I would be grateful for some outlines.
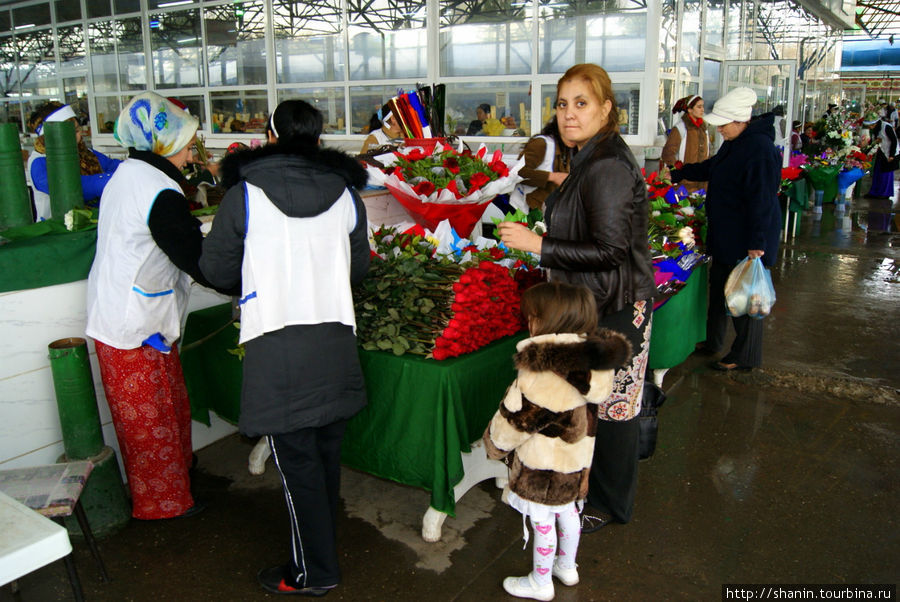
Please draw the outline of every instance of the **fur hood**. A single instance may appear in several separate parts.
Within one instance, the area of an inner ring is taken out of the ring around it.
[[[363,188],[367,180],[367,173],[356,160],[343,152],[311,145],[289,145],[276,143],[227,155],[221,162],[222,183],[229,189],[244,181],[263,189],[269,199],[285,214],[292,217],[310,217],[325,212],[343,193],[346,188]]]

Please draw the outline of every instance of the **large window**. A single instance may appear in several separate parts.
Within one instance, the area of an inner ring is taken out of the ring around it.
[[[210,86],[232,85],[258,85],[266,83],[265,20],[265,3],[261,0],[254,2],[231,3],[203,9],[204,18],[208,72],[208,81]]]
[[[492,2],[443,0],[440,4],[441,10],[440,45],[441,76],[499,75],[531,74],[532,40],[532,3],[527,1]]]
[[[427,71],[426,3],[421,0],[350,0],[349,5],[349,79],[353,81],[388,78],[405,78],[426,77]]]
[[[157,89],[204,86],[202,60],[203,43],[200,30],[199,9],[186,10],[150,15],[150,33],[153,79]]]
[[[341,33],[341,0],[329,0],[317,2],[308,2],[292,0],[273,0],[275,47],[275,69],[278,83],[293,83],[343,80],[345,72],[344,45]]]

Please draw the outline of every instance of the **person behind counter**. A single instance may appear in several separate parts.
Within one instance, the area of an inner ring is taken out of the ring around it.
[[[524,178],[510,194],[510,205],[527,213],[530,209],[537,208],[541,209],[547,196],[565,180],[569,172],[573,145],[563,140],[555,116],[547,124],[538,136],[534,136],[525,144],[519,158],[525,158],[525,164],[518,173]]]
[[[71,106],[53,100],[38,107],[30,116],[28,126],[37,136],[34,142],[34,149],[29,156],[26,168],[29,174],[32,184],[37,221],[51,218],[51,213],[45,144],[43,133],[43,125],[48,122],[59,122],[69,120],[74,123],[79,157],[83,197],[86,203],[100,198],[104,188],[121,161],[109,157],[98,151],[89,148],[83,139],[83,131]]]
[[[175,344],[181,333],[181,318],[186,309],[191,278],[209,287],[198,266],[202,246],[201,223],[189,213],[187,202],[178,185],[181,171],[191,154],[199,121],[158,94],[146,91],[132,98],[116,120],[115,136],[130,154],[111,177],[101,196],[95,258],[88,277],[86,334],[94,339],[102,381],[122,455],[132,499],[132,517],[145,520],[192,516],[204,508],[191,495],[189,471],[192,461],[190,405]]]
[[[502,240],[508,247],[540,254],[540,266],[550,268],[549,280],[586,285],[593,293],[598,307],[598,325],[623,333],[634,351],[623,368],[616,371],[613,393],[600,404],[592,468],[590,472],[588,500],[582,519],[583,533],[595,531],[612,520],[626,524],[632,516],[637,480],[640,408],[651,333],[652,301],[656,288],[647,240],[649,214],[646,183],[633,155],[619,133],[617,109],[610,79],[605,70],[594,64],[576,64],[558,80],[556,115],[563,138],[572,142],[578,150],[566,181],[544,202],[548,234],[542,238],[519,223],[501,222],[499,228]]]
[[[341,582],[335,531],[339,500],[340,450],[347,420],[366,405],[365,383],[358,355],[351,285],[360,282],[368,270],[370,255],[365,207],[355,190],[366,186],[366,173],[358,162],[341,152],[318,146],[324,123],[322,113],[302,100],[287,100],[278,105],[269,118],[267,146],[227,156],[222,161],[223,180],[228,189],[204,245],[200,266],[209,279],[224,287],[242,282],[240,341],[245,347],[239,429],[245,435],[266,437],[282,481],[291,525],[291,554],[287,563],[261,570],[256,577],[263,588],[271,593],[322,596]]]
[[[383,115],[384,106],[371,117],[369,128],[369,133],[364,141],[359,154],[365,154],[370,148],[374,149],[386,145],[391,144],[394,139],[402,137],[402,133],[394,115],[389,111]]]
[[[660,160],[660,169],[667,166],[671,168],[678,163],[693,163],[705,160],[709,157],[710,143],[703,117],[705,112],[704,100],[699,96],[693,95],[678,100],[671,111],[676,115],[676,120],[663,148]],[[683,182],[685,188],[692,192],[705,188],[707,182]]]
[[[487,103],[481,103],[476,109],[476,119],[471,121],[466,131],[466,135],[469,136],[479,135],[482,131],[485,123],[491,116],[491,106]]]

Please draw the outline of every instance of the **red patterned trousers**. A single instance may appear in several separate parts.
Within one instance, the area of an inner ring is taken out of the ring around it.
[[[95,340],[102,381],[123,459],[133,503],[132,515],[139,519],[160,519],[178,516],[193,506],[188,472],[192,458],[190,406],[177,349],[166,354],[146,345],[135,349],[121,350]]]

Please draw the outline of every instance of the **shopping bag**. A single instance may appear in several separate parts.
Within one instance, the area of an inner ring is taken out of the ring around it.
[[[658,428],[658,409],[666,401],[666,393],[652,381],[645,380],[643,388],[641,410],[638,416],[639,420],[639,459],[643,460],[652,456],[656,447]]]
[[[774,288],[769,271],[763,265],[760,258],[751,259],[748,257],[737,264],[728,277],[725,287],[725,296],[726,308],[729,315],[735,317],[746,315],[756,319],[762,319],[769,314],[776,298]]]

